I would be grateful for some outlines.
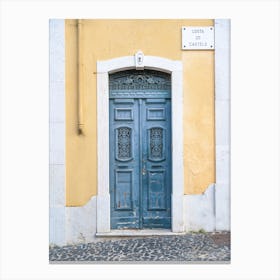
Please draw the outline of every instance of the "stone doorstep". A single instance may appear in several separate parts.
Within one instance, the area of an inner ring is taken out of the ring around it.
[[[149,230],[149,229],[142,230],[138,230],[138,229],[133,230],[129,229],[131,230],[111,230],[110,232],[100,233],[96,233],[96,237],[111,237],[109,236],[115,237],[134,236],[155,236],[174,235],[183,235],[187,233],[185,232],[172,232],[171,230],[167,229],[161,229],[157,230],[153,229]]]

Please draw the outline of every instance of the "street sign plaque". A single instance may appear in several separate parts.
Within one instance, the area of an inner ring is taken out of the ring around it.
[[[212,50],[215,48],[214,43],[214,27],[212,26],[205,26],[201,27],[193,26],[183,26],[182,29],[182,50]]]

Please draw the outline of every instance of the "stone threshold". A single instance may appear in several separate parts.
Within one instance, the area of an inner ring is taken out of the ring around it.
[[[111,230],[110,232],[100,233],[96,233],[96,236],[99,237],[114,237],[133,236],[154,236],[173,235],[181,235],[186,233],[184,232],[172,232],[171,230],[167,229],[149,229],[139,230],[137,229],[133,230],[129,229],[131,230]]]

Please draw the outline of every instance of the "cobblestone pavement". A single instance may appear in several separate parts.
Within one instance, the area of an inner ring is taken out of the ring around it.
[[[49,256],[50,262],[60,263],[63,262],[83,262],[110,263],[114,262],[135,263],[140,262],[144,263],[149,262],[174,262],[178,262],[182,263],[191,262],[230,262],[230,232],[223,232],[221,233],[189,233],[184,235],[147,237],[126,237],[105,239],[92,243],[58,247],[50,247]]]

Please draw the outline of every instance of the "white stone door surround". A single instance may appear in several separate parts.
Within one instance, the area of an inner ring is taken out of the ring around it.
[[[106,233],[111,232],[110,221],[110,205],[109,182],[109,74],[115,72],[131,69],[150,69],[170,73],[172,85],[171,93],[172,105],[171,113],[172,123],[172,195],[171,200],[172,232],[184,232],[184,213],[183,209],[184,195],[184,181],[183,158],[183,74],[183,66],[181,61],[176,61],[154,56],[143,56],[143,60],[141,64],[141,68],[137,67],[137,56],[132,55],[104,61],[97,61],[97,123],[98,147],[98,178],[97,201],[97,234]]]

